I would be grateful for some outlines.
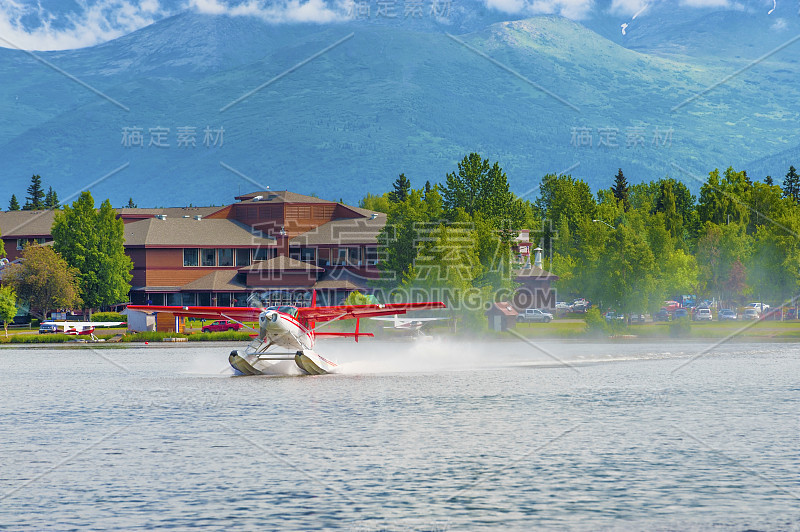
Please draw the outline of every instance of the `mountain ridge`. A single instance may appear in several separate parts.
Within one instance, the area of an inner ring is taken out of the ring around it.
[[[9,192],[22,196],[31,173],[38,173],[64,197],[73,188],[92,182],[127,162],[127,168],[96,186],[96,197],[110,197],[116,206],[132,196],[139,205],[166,205],[165,197],[182,198],[186,205],[230,202],[231,186],[252,188],[256,183],[355,202],[365,194],[383,192],[401,171],[417,186],[442,180],[472,150],[501,163],[518,194],[531,189],[545,173],[567,170],[598,188],[609,185],[619,166],[633,182],[673,175],[696,189],[699,185],[677,167],[701,176],[717,166],[742,166],[787,150],[800,142],[792,124],[799,118],[791,103],[799,96],[791,69],[795,51],[759,64],[757,77],[745,73],[676,111],[671,109],[729,74],[732,61],[745,65],[745,59],[729,58],[728,65],[674,54],[662,55],[625,47],[576,22],[553,15],[497,22],[449,37],[429,28],[408,28],[399,24],[269,25],[255,19],[179,14],[110,42],[77,51],[48,52],[43,56],[131,109],[126,112],[18,51],[0,50],[0,73],[17,74],[0,91],[10,126],[0,132],[0,157],[7,163],[0,172]],[[353,33],[336,47],[278,79],[222,113],[220,109]],[[169,127],[170,148],[149,147],[149,128]],[[145,146],[134,148],[122,146],[123,129],[142,127]],[[222,147],[202,146],[205,127],[226,129]],[[195,127],[195,147],[177,147],[178,127]],[[616,146],[598,145],[600,130],[616,130]],[[575,145],[576,129],[592,131],[592,146]],[[643,142],[627,147],[627,135],[636,128],[643,128]],[[577,107],[578,112],[539,89],[545,89]],[[501,64],[489,62],[470,48],[477,49]]]

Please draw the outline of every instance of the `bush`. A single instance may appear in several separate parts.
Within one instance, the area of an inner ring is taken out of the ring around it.
[[[138,332],[124,335],[121,342],[159,342],[166,338],[188,338],[188,341],[195,341],[199,342],[208,341],[249,341],[251,338],[249,332],[239,331],[228,331],[211,333],[193,334],[189,335],[171,332],[158,332],[149,331],[145,332]]]
[[[604,336],[608,334],[609,330],[607,322],[598,309],[592,308],[587,311],[584,317],[584,320],[586,324],[586,333],[593,336]]]
[[[120,314],[115,312],[99,312],[92,315],[91,320],[93,322],[106,322],[104,321],[113,322],[127,322],[126,316]]]
[[[218,332],[189,335],[189,341],[196,341],[200,342],[207,341],[249,341],[251,338],[251,332],[239,331],[226,331],[222,332]]]
[[[672,321],[669,325],[669,333],[671,337],[688,337],[691,332],[691,322],[689,317],[685,317]]]
[[[186,338],[188,335],[171,332],[147,331],[142,332],[137,332],[123,335],[121,342],[140,342],[161,341],[163,338],[180,337]]]
[[[34,334],[16,334],[8,337],[0,336],[0,343],[7,344],[33,344],[56,343],[63,343],[77,338],[74,336],[63,334],[46,334],[42,335]]]

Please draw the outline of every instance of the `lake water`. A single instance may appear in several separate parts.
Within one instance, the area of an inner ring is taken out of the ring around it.
[[[332,341],[318,344],[318,351],[341,362],[344,374],[310,377],[232,377],[226,362],[232,344],[80,349],[0,349],[0,529],[123,529],[178,528],[286,530],[448,530],[513,529],[800,530],[800,346],[789,344],[736,344],[724,346],[693,360],[706,344],[487,343],[363,341],[357,344]]]

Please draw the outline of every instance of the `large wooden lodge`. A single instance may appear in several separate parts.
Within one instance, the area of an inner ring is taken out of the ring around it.
[[[125,248],[133,263],[130,299],[134,304],[248,306],[248,298],[258,297],[266,304],[301,303],[309,298],[311,289],[317,289],[321,305],[339,303],[353,289],[367,290],[369,280],[379,277],[377,237],[386,222],[387,215],[287,191],[261,191],[237,196],[236,203],[222,207],[197,207],[150,209],[128,208],[118,209],[118,215],[125,223]],[[53,211],[0,211],[0,231],[9,261],[17,259],[26,243],[46,244],[52,240]]]

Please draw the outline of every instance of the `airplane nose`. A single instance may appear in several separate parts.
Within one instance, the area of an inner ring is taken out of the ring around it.
[[[270,311],[266,313],[266,319],[273,322],[276,322],[278,318],[278,314],[274,311]]]

